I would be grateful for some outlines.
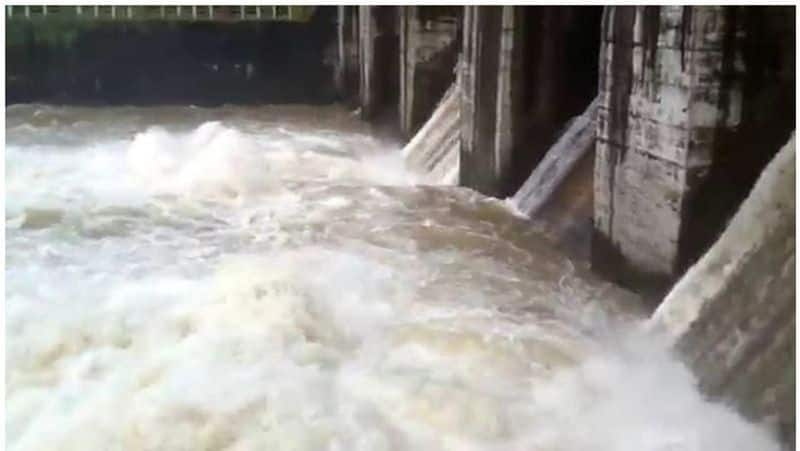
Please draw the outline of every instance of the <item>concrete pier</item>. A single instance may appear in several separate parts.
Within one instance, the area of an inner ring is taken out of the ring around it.
[[[511,111],[517,103],[512,104],[512,92],[511,79],[514,20],[514,7],[493,7],[467,6],[464,15],[464,42],[461,80],[463,84],[462,131],[460,183],[488,195],[499,196],[507,195],[509,190],[503,183],[508,178],[515,133],[517,129],[513,127]]]
[[[710,248],[749,193],[763,169],[793,133],[795,120],[794,7],[626,6],[599,8],[557,7],[471,6],[456,9],[415,6],[397,8],[399,74],[398,125],[411,144],[408,149],[409,164],[428,175],[447,152],[429,143],[460,143],[456,180],[461,185],[494,197],[536,198],[531,209],[565,247],[574,247],[574,255],[586,256],[597,273],[652,300],[654,309],[676,280]],[[694,325],[695,332],[678,347],[704,383],[707,394],[731,396],[743,410],[759,418],[776,412],[749,401],[770,399],[773,385],[760,376],[739,378],[736,366],[715,366],[705,355],[730,356]],[[362,56],[361,109],[370,116],[380,95],[372,80],[388,65],[375,65],[367,49]],[[783,274],[786,260],[776,244],[761,269],[743,264],[739,278],[756,281],[772,273]],[[772,335],[762,327],[751,336],[758,349],[786,349],[785,334]],[[769,374],[777,359],[747,359],[748,374]],[[729,315],[706,313],[702,320],[705,331],[730,326]],[[758,297],[760,311],[782,311],[787,303],[780,297]],[[448,97],[434,115],[433,108],[455,77],[458,102]],[[724,310],[734,312],[749,301],[729,291]],[[360,25],[361,39],[376,43],[374,25]],[[782,427],[794,431],[794,418],[779,413]],[[460,140],[453,139],[447,130],[460,123]],[[592,119],[582,116],[593,101]],[[779,353],[782,366],[790,356]],[[561,167],[554,179],[550,167]],[[373,20],[373,16],[362,15],[359,20]],[[562,167],[553,162],[569,161]]]
[[[340,89],[346,89],[353,64],[358,64],[358,103],[363,118],[372,118],[394,105],[398,126],[408,140],[422,127],[458,71],[461,127],[458,183],[494,197],[508,197],[517,192],[570,124],[598,96],[595,159],[593,167],[593,229],[590,252],[594,268],[612,280],[658,298],[708,248],[741,203],[760,172],[794,128],[794,8],[777,7],[617,7],[597,8],[488,6],[438,7],[396,7],[340,7],[339,18]],[[358,30],[357,40],[349,37],[351,30]],[[761,153],[749,150],[760,143]],[[400,96],[391,96],[395,85]]]
[[[780,30],[765,34],[765,21],[794,20],[779,8],[673,7],[608,7],[604,13],[599,91],[601,102],[598,116],[597,151],[595,170],[595,232],[592,253],[596,268],[631,286],[668,286],[695,260],[716,236],[758,175],[751,168],[762,168],[781,145],[774,139],[786,139],[793,126],[784,119],[793,116],[786,101],[767,102],[770,92],[783,91],[786,96],[794,97],[794,84],[783,78],[794,58],[781,49],[784,45]],[[755,122],[771,124],[759,134],[772,142],[760,156],[753,156],[751,128]],[[750,40],[777,51],[769,63],[749,51]],[[746,87],[754,72],[765,78],[760,93]],[[727,172],[727,176],[711,176],[716,172]],[[740,184],[725,185],[738,177]]]
[[[396,9],[392,7],[358,6],[358,57],[360,70],[359,85],[359,105],[362,119],[372,119],[376,117],[384,110],[393,110],[392,106],[396,104],[399,90],[399,39],[397,33]]]
[[[375,51],[377,34],[376,17],[376,7],[366,6],[358,6],[358,23],[359,29],[358,52],[360,64],[359,93],[361,112],[362,118],[368,119],[373,116],[379,94],[379,88],[377,80],[375,57]]]
[[[353,108],[359,105],[358,95],[361,76],[359,58],[359,11],[357,7],[337,6],[337,58],[335,74],[335,81],[338,97]]]

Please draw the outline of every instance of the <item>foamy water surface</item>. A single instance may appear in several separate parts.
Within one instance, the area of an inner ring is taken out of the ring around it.
[[[655,338],[646,335],[627,296],[597,281],[551,247],[502,203],[462,188],[421,186],[404,170],[399,144],[375,138],[347,112],[336,108],[284,107],[243,108],[84,108],[23,105],[7,108],[6,177],[6,445],[13,450],[484,450],[597,451],[777,450],[771,435],[722,405],[706,402],[696,390],[693,377]]]

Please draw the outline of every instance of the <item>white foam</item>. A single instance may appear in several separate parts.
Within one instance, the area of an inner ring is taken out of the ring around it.
[[[161,128],[153,127],[135,137],[128,151],[128,163],[139,182],[152,189],[202,197],[218,195],[238,196],[262,188],[271,176],[269,166],[263,156],[259,155],[257,142],[236,130],[226,127],[218,122],[207,122],[188,134],[172,134]]]
[[[407,288],[413,282],[392,268],[356,255],[307,248],[261,256],[239,256],[222,263],[213,278],[193,280],[158,277],[133,283],[117,282],[110,292],[79,296],[80,286],[68,287],[47,304],[17,300],[9,306],[9,436],[14,449],[232,449],[360,449],[371,446],[410,449],[491,449],[637,450],[777,449],[768,436],[721,405],[709,404],[693,387],[693,376],[660,347],[635,331],[591,343],[533,323],[528,325],[483,309],[454,309],[425,302],[409,303]],[[60,298],[63,308],[51,305]]]
[[[723,406],[703,401],[689,372],[643,332],[622,324],[598,328],[600,301],[589,307],[569,298],[571,271],[559,281],[546,281],[517,264],[546,257],[530,252],[502,253],[507,244],[493,235],[490,217],[451,218],[451,207],[473,212],[480,197],[442,189],[441,195],[459,193],[441,204],[425,188],[401,188],[409,182],[399,150],[359,135],[310,129],[304,141],[270,127],[248,133],[230,122],[194,124],[180,132],[166,125],[79,148],[18,146],[7,153],[10,171],[8,195],[19,215],[49,206],[65,215],[44,215],[41,229],[7,229],[6,374],[6,445],[13,450],[200,449],[251,450],[523,450],[696,451],[712,449],[777,449],[770,437]],[[442,232],[467,242],[445,248],[437,241]],[[314,146],[337,148],[341,153],[324,152]],[[505,313],[499,306],[523,309]]]

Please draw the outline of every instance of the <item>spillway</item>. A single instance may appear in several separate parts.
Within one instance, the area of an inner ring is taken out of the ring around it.
[[[399,143],[374,138],[367,127],[339,107],[91,108],[18,105],[6,109],[6,428],[8,449],[18,450],[477,450],[606,451],[777,450],[777,442],[766,430],[741,418],[730,407],[704,400],[690,371],[656,337],[648,335],[637,298],[593,277],[583,265],[564,257],[500,201],[461,187],[418,185],[419,175],[407,172]]]
[[[459,113],[460,103],[460,89],[455,82],[446,92],[429,119],[406,145],[403,149],[406,165],[413,173],[417,174],[420,181],[431,184],[454,185],[458,184],[461,122]]]

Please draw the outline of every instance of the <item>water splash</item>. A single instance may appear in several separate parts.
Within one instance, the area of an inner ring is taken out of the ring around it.
[[[317,111],[288,124],[280,110],[220,110],[221,123],[200,109],[64,110],[58,115],[89,123],[81,133],[97,129],[98,142],[70,147],[47,142],[47,124],[34,146],[12,129],[8,197],[15,204],[6,218],[54,207],[59,213],[33,227],[7,225],[6,316],[7,343],[6,428],[10,450],[186,449],[367,450],[637,450],[777,449],[771,437],[724,406],[705,401],[695,388],[693,376],[632,318],[621,293],[597,281],[559,254],[498,202],[461,188],[413,186],[402,170],[402,152],[358,131],[336,131],[344,121],[338,113],[327,119]],[[132,133],[123,126],[104,136],[106,118],[124,122],[131,116],[150,118]]]

